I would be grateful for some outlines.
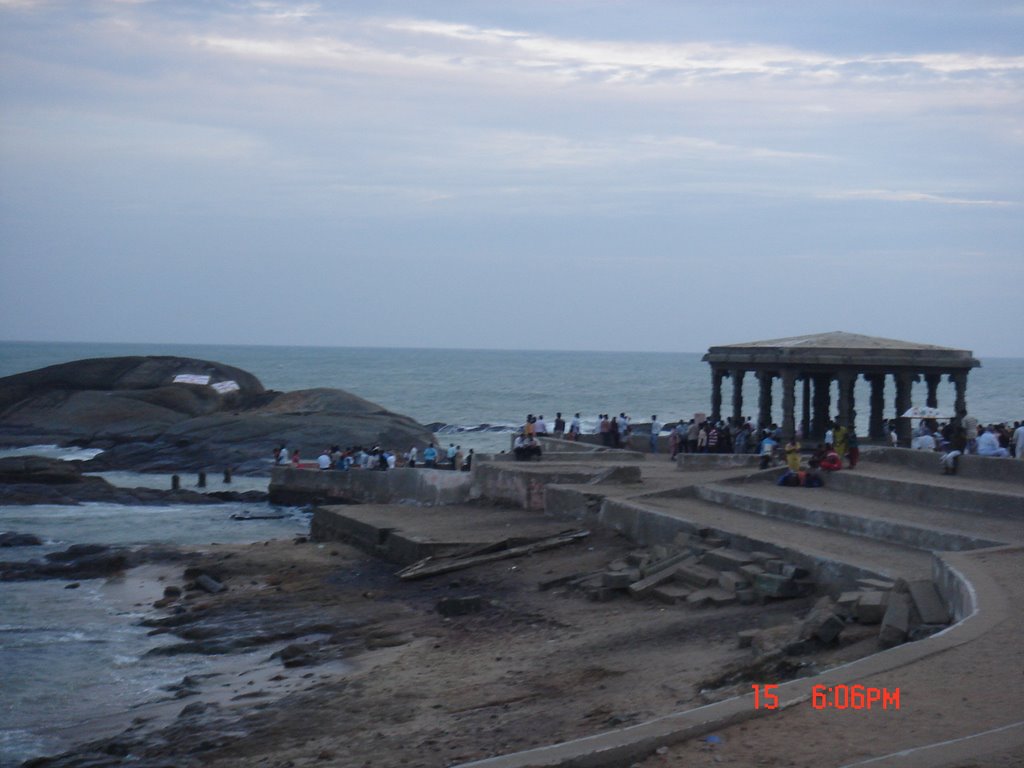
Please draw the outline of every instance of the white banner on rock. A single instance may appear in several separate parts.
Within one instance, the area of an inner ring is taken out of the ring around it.
[[[178,383],[205,385],[209,384],[211,378],[209,375],[187,374],[180,374],[175,376],[173,382]]]
[[[240,386],[233,380],[226,380],[228,381],[219,382],[212,385],[212,386],[218,393],[223,394],[240,390]]]

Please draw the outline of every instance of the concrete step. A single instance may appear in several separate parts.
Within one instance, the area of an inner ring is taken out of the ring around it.
[[[828,475],[826,482],[828,488],[866,498],[927,507],[934,510],[949,510],[972,515],[978,514],[1024,522],[1024,484],[1001,482],[941,475],[937,457],[933,473],[929,475],[886,465],[867,463],[852,471],[841,471]]]
[[[730,547],[750,551],[760,550],[781,560],[806,568],[817,582],[856,587],[858,579],[880,575],[893,580],[902,576],[907,579],[931,578],[931,553],[888,542],[851,536],[838,531],[811,527],[799,523],[757,515],[694,498],[653,497],[639,500],[605,502],[602,512],[602,522],[639,539],[657,530],[659,536],[670,538],[678,532],[692,533],[705,528],[730,541]]]
[[[1005,519],[936,510],[911,509],[905,504],[865,499],[828,488],[815,489],[782,487],[764,481],[733,484],[711,484],[696,488],[695,493],[701,499],[766,517],[782,519],[808,526],[839,531],[845,534],[901,544],[918,549],[952,551],[984,548],[1015,541],[1021,537],[1021,525]]]

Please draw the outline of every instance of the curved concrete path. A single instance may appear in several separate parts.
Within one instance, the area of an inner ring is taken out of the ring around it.
[[[533,750],[463,764],[465,768],[519,768],[549,766],[623,766],[645,758],[661,747],[669,747],[650,766],[686,766],[696,764],[695,738],[713,733],[721,739],[714,755],[714,765],[855,766],[959,766],[1024,765],[1024,547],[1016,544],[966,552],[936,553],[935,575],[956,593],[963,619],[942,633],[872,655],[810,678],[779,685],[780,709],[754,708],[752,693],[627,728]],[[782,521],[767,521],[752,514],[691,500],[664,497],[694,484],[722,481],[724,472],[674,472],[649,461],[644,467],[644,487],[610,492],[621,503],[648,507],[660,513],[700,516],[732,517],[730,526],[774,526],[774,532],[789,544],[799,532],[801,547],[819,534],[834,534]],[[900,691],[900,710],[815,709],[809,702],[813,685],[855,684]],[[847,536],[847,556],[859,551],[887,573],[920,572],[923,552]],[[885,476],[921,481],[921,472],[887,467]],[[1013,526],[1001,530],[1013,541],[1024,539]],[[579,488],[592,495],[598,488]],[[921,510],[907,510],[915,519]]]

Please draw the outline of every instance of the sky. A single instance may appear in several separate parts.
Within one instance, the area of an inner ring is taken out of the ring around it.
[[[981,0],[589,1],[576,0],[276,2],[269,0],[0,0],[0,339],[39,340],[701,352],[715,345],[839,330],[968,349],[979,355],[1024,357],[1024,3]]]

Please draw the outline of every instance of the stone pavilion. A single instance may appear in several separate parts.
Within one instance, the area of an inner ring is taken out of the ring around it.
[[[773,381],[780,378],[782,393],[782,429],[785,436],[793,435],[797,424],[795,387],[799,381],[802,386],[802,420],[808,438],[821,439],[831,418],[832,382],[838,382],[838,423],[853,426],[856,414],[854,386],[859,376],[870,384],[869,439],[885,438],[886,418],[897,418],[897,431],[902,442],[910,438],[911,421],[898,417],[912,407],[911,390],[913,382],[924,380],[927,386],[926,406],[939,408],[938,391],[943,375],[955,387],[955,400],[951,415],[958,422],[967,414],[966,395],[968,372],[981,364],[970,351],[836,331],[827,333],[712,347],[702,359],[711,365],[712,379],[711,419],[722,419],[722,383],[727,376],[732,382],[732,416],[737,419],[742,417],[744,375],[750,371],[758,380],[758,425],[764,427],[771,423]],[[891,375],[895,385],[894,407],[888,417],[885,412],[885,381]]]

